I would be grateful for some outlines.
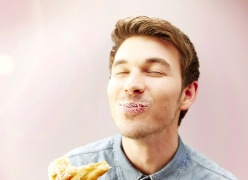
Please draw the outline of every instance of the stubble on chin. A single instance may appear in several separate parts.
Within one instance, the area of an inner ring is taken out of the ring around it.
[[[125,122],[128,124],[123,125],[123,124],[118,126],[120,133],[126,138],[136,140],[140,140],[145,139],[145,138],[158,133],[164,129],[167,127],[164,128],[162,127],[158,129],[158,128],[151,127],[147,126],[143,126],[138,124],[135,123],[137,122],[131,122],[133,121],[132,118],[135,118],[135,115],[128,115],[129,121],[130,122]]]
[[[126,122],[127,121],[132,121],[136,118],[134,117],[137,117],[137,114],[124,114],[123,116]]]
[[[164,131],[170,127],[176,119],[177,115],[177,113],[175,110],[173,117],[172,116],[171,120],[167,121],[168,122],[160,125],[162,126],[155,127],[149,126],[145,126],[139,125],[141,126],[137,127],[138,125],[134,122],[137,115],[135,114],[125,114],[123,117],[126,119],[124,120],[126,124],[125,125],[123,124],[118,127],[122,136],[123,136],[130,139],[137,140],[141,140],[151,136],[154,135],[161,133],[163,131]],[[125,128],[129,128],[128,130]],[[135,124],[132,124],[133,123]]]

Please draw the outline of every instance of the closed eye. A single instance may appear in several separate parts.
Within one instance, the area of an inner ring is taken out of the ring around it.
[[[129,70],[127,68],[123,67],[120,66],[122,65],[118,65],[114,67],[113,66],[111,74],[114,76],[119,76],[122,75],[120,76],[127,74],[129,74]]]
[[[155,76],[163,76],[166,74],[164,72],[160,71],[148,71],[146,72],[148,75]]]
[[[115,75],[122,75],[129,74],[129,72],[127,71],[119,71],[121,72],[116,72]]]
[[[146,73],[159,74],[163,74],[161,72],[157,71],[149,71]]]
[[[127,74],[129,72],[122,71],[124,72],[119,72],[115,74]]]

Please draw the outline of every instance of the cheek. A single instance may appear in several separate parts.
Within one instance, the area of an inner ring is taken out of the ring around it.
[[[114,94],[112,89],[111,86],[108,86],[107,92],[108,96],[108,99],[110,107],[112,106],[113,102],[113,98]]]
[[[161,125],[162,124],[170,122],[175,118],[175,115],[178,110],[177,100],[171,97],[167,97],[165,98],[161,98],[158,103],[157,101],[155,108],[154,106],[154,112],[152,113],[153,118],[156,122],[156,123]]]
[[[109,81],[107,88],[107,93],[109,100],[112,92],[111,91],[112,87],[111,89],[111,83]]]
[[[121,91],[121,87],[120,84],[113,80],[110,80],[108,84],[107,93],[108,93],[108,97],[110,105],[111,105],[111,102],[112,104],[114,100],[116,100],[118,93],[119,92]]]
[[[168,110],[174,109],[178,107],[178,101],[180,97],[180,92],[176,87],[176,89],[168,91],[165,90],[161,90],[160,93],[155,96],[154,102],[156,106],[157,109],[160,110],[159,114],[168,113]]]

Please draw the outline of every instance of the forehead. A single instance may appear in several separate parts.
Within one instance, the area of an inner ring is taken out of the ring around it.
[[[119,48],[115,56],[114,61],[114,65],[116,64],[120,64],[120,62],[124,62],[128,64],[147,63],[158,62],[156,61],[150,61],[153,59],[164,60],[166,65],[167,64],[172,67],[179,67],[179,56],[180,58],[179,53],[177,49],[170,43],[169,42],[165,42],[159,39],[154,37],[135,36],[129,38],[125,40]]]

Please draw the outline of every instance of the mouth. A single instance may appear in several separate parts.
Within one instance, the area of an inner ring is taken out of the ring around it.
[[[143,112],[147,109],[148,105],[141,103],[137,103],[131,102],[133,103],[121,103],[119,104],[122,110],[127,113],[139,113]]]

